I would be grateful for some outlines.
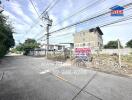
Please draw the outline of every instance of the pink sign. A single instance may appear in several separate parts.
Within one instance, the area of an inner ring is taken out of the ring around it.
[[[86,56],[90,54],[91,53],[91,49],[89,48],[75,48],[76,57],[77,56]]]

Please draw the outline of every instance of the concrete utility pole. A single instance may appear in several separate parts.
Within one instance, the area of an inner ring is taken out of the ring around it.
[[[43,20],[46,21],[46,26],[47,24],[46,28],[47,34],[46,33],[47,45],[47,49],[46,56],[48,56],[49,46],[49,35],[50,37],[49,33],[49,29],[52,25],[52,21],[49,17],[48,13],[46,12],[42,17]]]
[[[120,42],[118,38],[117,42],[118,40],[118,54],[119,58],[118,56],[119,67],[121,67],[121,60],[120,47]]]

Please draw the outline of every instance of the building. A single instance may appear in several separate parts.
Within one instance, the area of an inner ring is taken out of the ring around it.
[[[50,44],[49,44],[49,51],[55,51],[53,50],[58,51],[62,51],[66,48],[65,47],[64,45]],[[47,44],[43,44],[42,46],[41,44],[41,48],[46,50],[47,48]]]
[[[69,50],[73,50],[74,48],[74,43],[72,42],[69,42],[65,43],[59,43],[65,45],[65,49],[66,48]]]
[[[103,46],[103,41],[102,36],[103,34],[99,27],[95,27],[97,28],[92,28],[92,29],[79,32],[74,34],[74,48],[82,48],[87,47],[92,49],[90,50],[97,50],[102,48]]]

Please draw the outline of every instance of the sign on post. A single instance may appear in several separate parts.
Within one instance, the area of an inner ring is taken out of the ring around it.
[[[111,16],[124,16],[124,10],[123,12],[124,8],[124,7],[117,5],[111,8]]]
[[[89,57],[91,53],[91,49],[89,48],[75,48],[75,54],[76,58],[84,60],[88,60],[88,56]]]

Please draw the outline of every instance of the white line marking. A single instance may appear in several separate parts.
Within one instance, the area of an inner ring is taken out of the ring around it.
[[[45,74],[51,71],[47,70],[46,70],[39,73],[41,74]]]

